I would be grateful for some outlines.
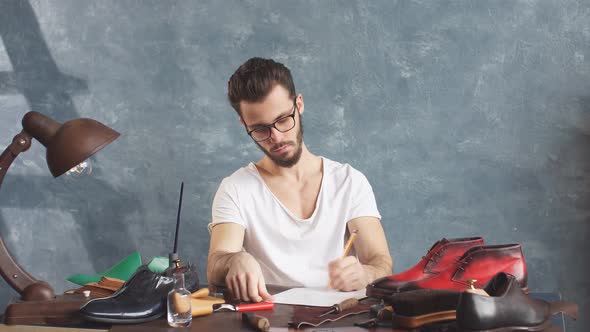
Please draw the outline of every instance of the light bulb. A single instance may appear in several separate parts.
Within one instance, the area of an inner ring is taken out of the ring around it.
[[[92,166],[90,162],[86,160],[78,164],[66,172],[66,176],[74,178],[90,175],[92,172]]]

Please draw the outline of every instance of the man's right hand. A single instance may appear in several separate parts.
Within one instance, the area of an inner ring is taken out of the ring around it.
[[[226,286],[230,289],[235,298],[244,301],[260,302],[261,301],[272,301],[273,297],[268,293],[259,263],[249,254],[245,252],[241,252],[235,254],[231,259],[229,263],[229,269],[225,279]]]

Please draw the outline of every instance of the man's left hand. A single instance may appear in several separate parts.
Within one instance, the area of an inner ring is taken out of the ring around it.
[[[368,278],[367,273],[357,258],[353,256],[348,256],[346,257],[337,259],[330,262],[328,267],[329,269],[330,287],[337,290],[344,291],[353,291],[365,288],[369,281]]]

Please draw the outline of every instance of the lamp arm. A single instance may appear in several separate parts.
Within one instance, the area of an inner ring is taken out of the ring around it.
[[[12,163],[20,153],[26,151],[30,148],[31,144],[32,137],[27,133],[23,130],[13,138],[12,142],[3,152],[0,156],[0,187],[1,187],[4,177]]]
[[[44,284],[42,288],[51,287],[43,281],[37,280],[24,270],[14,259],[6,247],[1,234],[0,235],[0,273],[7,283],[24,298],[43,298],[53,296],[53,290],[46,294],[36,294],[40,291],[33,289],[40,288],[35,285]],[[0,156],[0,188],[8,169],[17,156],[30,148],[32,137],[27,132],[23,130],[13,138],[12,142],[3,152]]]

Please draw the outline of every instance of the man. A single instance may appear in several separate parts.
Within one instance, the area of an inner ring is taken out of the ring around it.
[[[296,93],[290,72],[285,66],[270,59],[252,58],[239,67],[228,82],[228,98],[246,132],[264,153],[263,159],[238,170],[222,181],[214,199],[212,210],[212,221],[209,225],[211,236],[207,270],[208,281],[213,284],[225,284],[238,299],[255,302],[273,299],[266,288],[266,283],[287,286],[322,287],[328,286],[341,291],[359,290],[375,279],[392,274],[392,262],[371,186],[363,175],[349,165],[340,163],[312,154],[303,143],[302,115],[304,111],[303,95]],[[358,232],[353,246],[357,256],[342,257],[346,230]]]

